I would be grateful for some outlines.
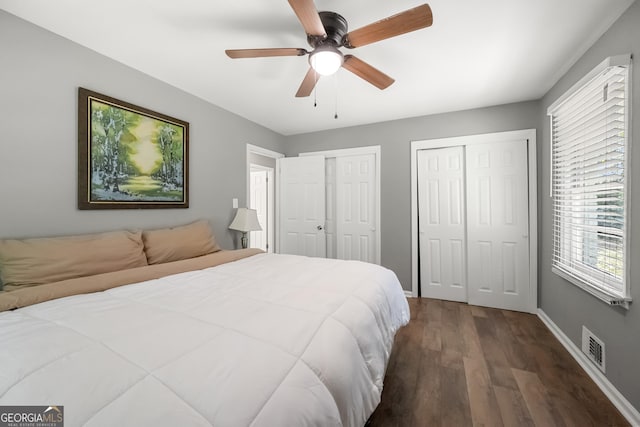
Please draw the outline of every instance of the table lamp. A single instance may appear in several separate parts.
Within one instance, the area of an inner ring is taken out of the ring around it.
[[[241,241],[243,249],[247,247],[247,232],[252,231],[258,231],[262,230],[257,217],[257,211],[254,209],[242,208],[238,208],[235,216],[231,224],[229,225],[229,229],[243,232]]]

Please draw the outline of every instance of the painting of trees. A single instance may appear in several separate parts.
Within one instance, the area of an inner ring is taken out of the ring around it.
[[[135,141],[136,137],[128,130],[137,124],[138,116],[131,113],[126,114],[125,110],[102,104],[95,106],[91,113],[92,144],[91,157],[93,183],[105,190],[116,193],[120,192],[118,181],[136,172],[130,160],[130,142]]]
[[[161,167],[158,170],[157,177],[166,185],[177,186],[181,186],[183,182],[182,179],[183,174],[182,165],[183,156],[182,141],[177,129],[173,126],[167,124],[160,127],[157,132],[157,139],[162,159]]]
[[[88,148],[87,180],[89,203],[116,203],[124,205],[133,204],[137,207],[145,207],[145,202],[152,205],[168,203],[186,204],[187,142],[188,124],[177,120],[171,120],[164,116],[122,102],[114,103],[110,97],[106,100],[95,97],[87,97],[88,130],[82,132],[86,133]]]

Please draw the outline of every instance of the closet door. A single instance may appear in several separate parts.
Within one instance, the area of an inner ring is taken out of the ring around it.
[[[525,139],[505,142],[468,145],[466,151],[468,267],[469,304],[479,305],[521,311],[529,311],[529,242],[527,144]]]
[[[276,161],[279,172],[279,197],[280,203],[279,220],[279,236],[278,249],[279,253],[302,255],[314,257],[326,257],[326,242],[324,229],[325,223],[325,160],[323,156],[281,158]]]
[[[336,234],[337,259],[358,260],[372,263],[376,263],[375,204],[376,191],[375,187],[376,167],[375,155],[371,154],[343,156],[335,158],[336,178],[335,190]]]
[[[421,296],[456,301],[467,301],[466,277],[465,214],[464,187],[464,156],[463,147],[452,147],[419,151],[417,157],[418,167],[419,251]]]
[[[338,258],[337,254],[336,223],[337,208],[336,207],[336,158],[326,158],[325,164],[326,219],[325,223],[326,247],[326,257],[334,259]]]

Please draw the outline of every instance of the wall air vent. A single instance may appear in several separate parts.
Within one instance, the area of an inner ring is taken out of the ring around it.
[[[605,370],[605,346],[603,342],[584,326],[583,325],[582,334],[582,351],[604,374]]]

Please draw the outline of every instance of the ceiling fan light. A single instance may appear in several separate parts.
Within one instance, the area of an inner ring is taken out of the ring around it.
[[[311,53],[309,60],[311,66],[319,75],[328,76],[334,74],[342,66],[344,58],[342,53],[336,48],[332,46],[321,46]]]

